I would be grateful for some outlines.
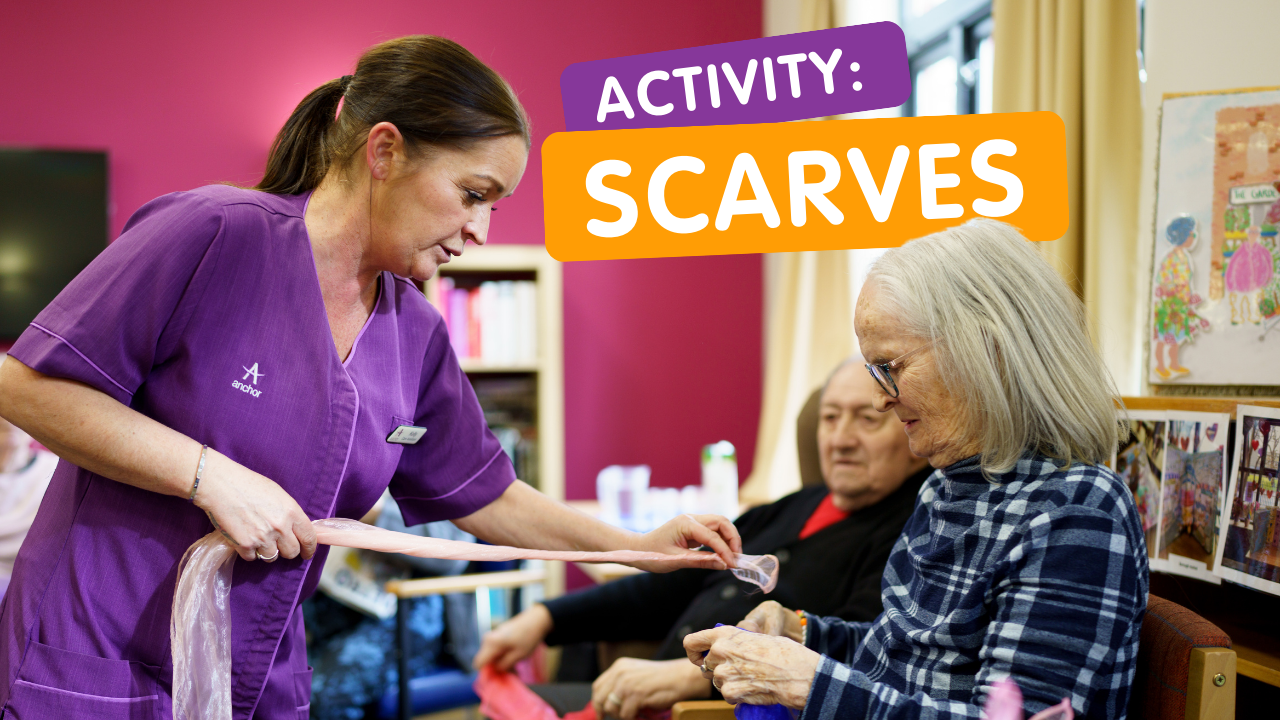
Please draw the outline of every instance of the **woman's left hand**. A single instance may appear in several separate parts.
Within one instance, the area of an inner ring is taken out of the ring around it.
[[[798,614],[775,601],[769,600],[760,604],[747,615],[736,627],[752,632],[773,636],[785,637],[797,643],[802,643],[804,635],[804,627]]]
[[[642,551],[669,554],[684,554],[697,547],[704,546],[716,554],[686,565],[670,563],[635,563],[634,567],[651,572],[666,572],[682,567],[701,567],[719,570],[736,567],[733,555],[742,552],[741,539],[735,526],[727,519],[718,515],[680,515],[655,530],[639,537],[632,549]]]
[[[821,655],[787,638],[757,634],[732,627],[721,627],[687,635],[683,642],[690,661],[704,668],[703,676],[710,679],[728,702],[758,705],[779,704],[795,709],[802,709],[805,705]]]

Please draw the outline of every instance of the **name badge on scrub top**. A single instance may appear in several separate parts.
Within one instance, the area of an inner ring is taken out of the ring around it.
[[[425,434],[427,430],[427,428],[409,425],[401,425],[394,430],[387,438],[387,442],[408,445],[417,444]]]

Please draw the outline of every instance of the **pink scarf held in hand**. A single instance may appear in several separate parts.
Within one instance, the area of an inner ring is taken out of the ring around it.
[[[230,592],[235,552],[216,531],[191,545],[180,562],[171,620],[171,640],[173,656],[173,720],[231,720]],[[493,561],[536,559],[581,562],[679,562],[689,556],[634,551],[580,552],[532,550],[423,537],[385,530],[352,520],[333,518],[313,521],[319,543],[430,558]],[[751,556],[738,554],[733,575],[757,585],[767,593],[775,588],[778,576],[778,561],[773,555]]]
[[[1024,717],[1021,691],[1012,679],[1007,678],[995,682],[988,694],[985,709],[985,720],[1020,720]],[[1064,698],[1061,703],[1050,707],[1032,716],[1029,720],[1073,720],[1073,712],[1069,699]]]

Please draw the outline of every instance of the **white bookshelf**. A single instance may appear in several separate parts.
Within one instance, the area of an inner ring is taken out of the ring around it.
[[[511,364],[488,364],[476,358],[459,359],[462,368],[476,383],[493,376],[532,377],[536,383],[537,488],[556,501],[564,501],[564,472],[563,306],[561,264],[549,256],[542,245],[491,245],[469,247],[463,255],[442,266],[425,287],[428,298],[436,297],[435,286],[441,277],[452,277],[457,282],[475,282],[490,278],[531,277],[536,285],[536,353],[534,361]],[[564,589],[564,563],[549,563],[545,590],[549,597],[561,595]]]

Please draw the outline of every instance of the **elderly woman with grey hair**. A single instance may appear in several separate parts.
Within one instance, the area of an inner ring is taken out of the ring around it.
[[[894,412],[905,424],[911,450],[938,470],[923,485],[913,514],[894,548],[883,578],[884,613],[871,623],[851,623],[764,604],[739,625],[690,634],[685,641],[686,652],[731,702],[779,704],[801,711],[800,718],[978,718],[993,682],[1010,677],[1020,686],[1027,711],[1038,711],[1067,699],[1082,718],[1123,718],[1127,711],[1148,587],[1145,541],[1132,497],[1116,475],[1103,466],[1122,432],[1116,420],[1114,386],[1089,337],[1083,304],[1016,229],[994,220],[976,220],[888,251],[873,268],[858,300],[855,327],[868,369],[878,381],[877,410]]]

